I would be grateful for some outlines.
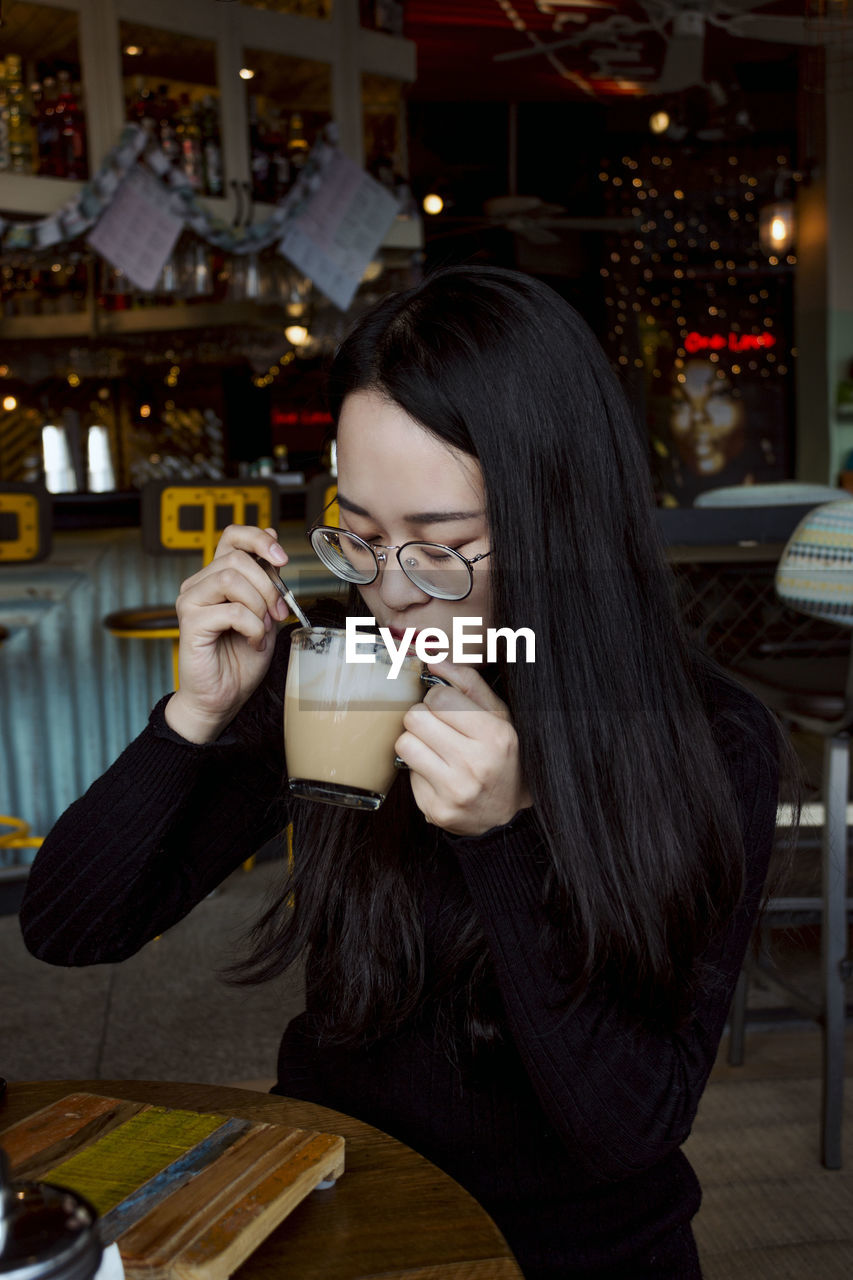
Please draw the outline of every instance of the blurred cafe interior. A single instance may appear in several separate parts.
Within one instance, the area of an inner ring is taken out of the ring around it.
[[[758,688],[790,728],[805,770],[804,812],[791,884],[767,913],[691,1143],[706,1195],[696,1231],[707,1276],[849,1275],[853,1264],[851,1067],[847,751],[853,708],[849,609],[780,593],[778,570],[814,509],[853,499],[853,10],[842,0],[181,0],[0,0],[0,812],[0,1071],[11,1080],[202,1080],[212,1086],[261,1081],[271,1074],[282,1004],[299,1010],[300,991],[286,984],[222,997],[217,941],[253,913],[274,874],[264,855],[182,922],[172,959],[160,940],[118,971],[56,973],[24,954],[14,916],[39,839],[144,726],[151,706],[174,685],[174,595],[208,553],[212,529],[160,501],[169,487],[240,486],[244,512],[264,496],[291,559],[288,584],[310,598],[332,581],[304,539],[336,483],[323,376],[336,346],[366,307],[442,265],[467,262],[513,267],[543,279],[581,311],[601,342],[631,401],[646,442],[658,517],[690,627],[724,665]],[[231,1019],[243,1056],[213,1053],[202,1013],[208,998]],[[850,562],[853,530],[841,512],[840,539]],[[221,490],[204,519],[213,519],[232,500]],[[762,1158],[738,1162],[747,1134]]]

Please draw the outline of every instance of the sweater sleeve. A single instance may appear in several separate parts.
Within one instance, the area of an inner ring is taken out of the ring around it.
[[[170,729],[164,717],[166,697],[153,709],[147,726],[100,779],[60,817],[40,848],[30,872],[19,915],[26,947],[38,958],[57,965],[84,965],[122,960],[181,919],[227,875],[282,829],[286,818],[280,801],[284,767],[280,720],[275,721],[268,705],[272,690],[283,687],[289,650],[289,630],[282,630],[266,680],[219,739],[210,745],[191,744]]]
[[[535,823],[528,810],[508,825],[475,839],[450,839],[487,936],[511,1033],[543,1109],[575,1161],[596,1181],[617,1180],[651,1166],[686,1140],[714,1060],[758,908],[774,835],[778,784],[777,761],[760,742],[727,758],[739,805],[747,864],[747,887],[741,903],[725,929],[701,959],[702,981],[687,1028],[679,1033],[656,1033],[625,1014],[594,984],[570,1010],[565,1004],[565,993],[542,951],[546,919],[542,904],[545,863]]]

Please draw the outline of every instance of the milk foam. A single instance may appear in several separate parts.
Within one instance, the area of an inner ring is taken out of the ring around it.
[[[345,701],[355,703],[415,701],[420,698],[423,688],[420,679],[422,664],[415,658],[406,659],[397,677],[389,678],[391,666],[389,655],[381,639],[376,645],[376,662],[371,664],[349,664],[344,661],[344,640],[340,636],[340,656],[322,649],[292,649],[287,683],[291,692],[298,689],[300,700],[314,702]]]

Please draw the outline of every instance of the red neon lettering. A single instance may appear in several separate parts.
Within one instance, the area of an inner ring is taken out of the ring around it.
[[[272,415],[272,422],[279,426],[325,426],[330,424],[332,420],[330,415],[325,411],[291,410],[274,409]]]
[[[757,334],[739,334],[731,331],[726,335],[719,333],[704,336],[696,331],[689,331],[684,340],[685,350],[691,355],[708,349],[718,351],[725,348],[736,353],[753,350],[770,349],[776,345],[777,339],[772,333]]]

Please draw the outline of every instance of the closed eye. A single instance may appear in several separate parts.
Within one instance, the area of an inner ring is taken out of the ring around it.
[[[443,552],[428,550],[426,548],[422,548],[423,554],[433,563],[438,563],[451,560],[452,558],[447,552]]]

